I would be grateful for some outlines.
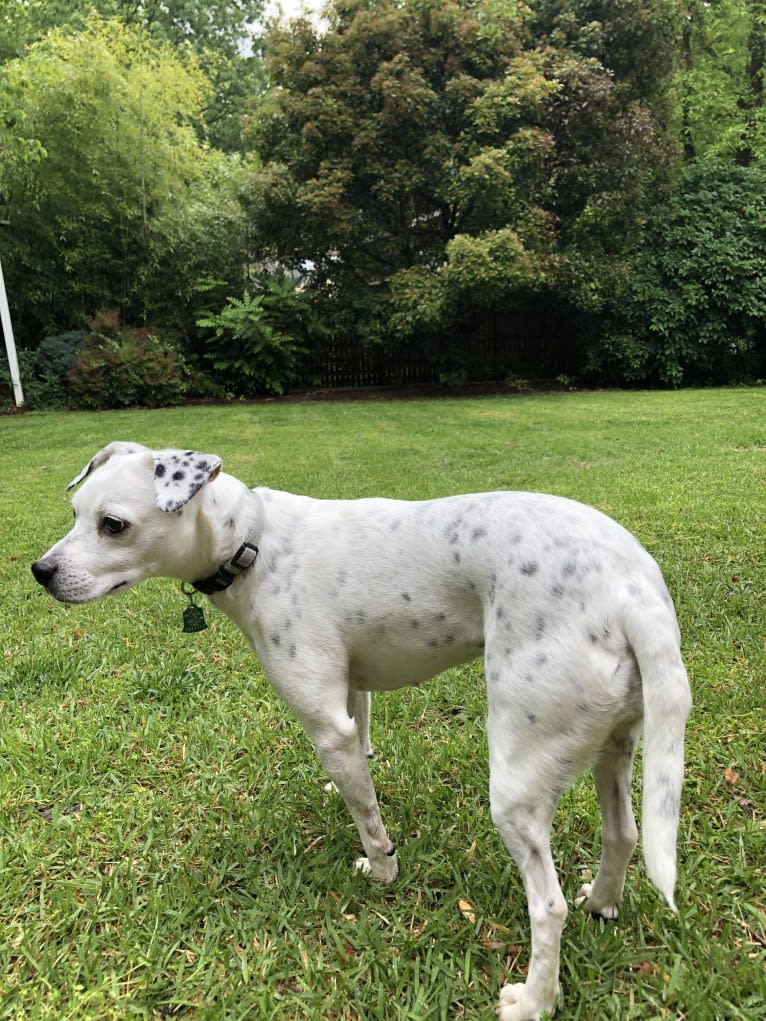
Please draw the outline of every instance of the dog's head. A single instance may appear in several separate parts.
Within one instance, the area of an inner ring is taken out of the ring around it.
[[[58,600],[74,603],[87,602],[128,588],[144,578],[160,575],[184,576],[178,573],[189,553],[178,539],[184,529],[180,517],[193,508],[195,495],[219,474],[223,462],[215,455],[179,450],[153,451],[136,443],[114,442],[99,451],[67,488],[72,489],[82,482],[72,501],[76,521],[70,532],[31,566],[34,577]]]

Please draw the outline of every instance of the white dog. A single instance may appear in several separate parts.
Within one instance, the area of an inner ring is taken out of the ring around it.
[[[58,600],[77,604],[121,591],[150,576],[168,576],[192,584],[241,627],[274,688],[298,715],[356,823],[366,855],[357,865],[389,883],[397,876],[397,856],[383,824],[366,761],[369,693],[415,684],[484,653],[487,689],[491,811],[494,822],[523,876],[531,925],[531,958],[525,983],[504,986],[496,1014],[504,1021],[538,1019],[557,1004],[560,938],[567,911],[548,844],[554,811],[563,790],[584,767],[592,763],[603,820],[601,863],[596,880],[582,889],[586,910],[614,919],[637,836],[630,795],[633,751],[644,721],[643,849],[649,875],[674,910],[675,849],[682,779],[684,726],[691,704],[673,605],[655,562],[627,531],[601,513],[569,500],[539,494],[502,492],[411,502],[382,499],[323,501],[262,488],[252,490],[224,472],[217,456],[116,442],[99,451],[70,487],[89,477],[73,498],[76,525],[32,567],[35,578]]]

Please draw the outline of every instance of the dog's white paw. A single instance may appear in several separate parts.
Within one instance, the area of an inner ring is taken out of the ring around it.
[[[367,857],[359,857],[354,863],[354,869],[364,875],[386,883],[393,883],[398,874],[398,863],[395,853],[390,856],[387,856],[374,867]]]
[[[367,876],[372,874],[372,867],[367,857],[360,857],[354,861],[354,869],[362,874]]]
[[[506,984],[500,991],[500,1002],[496,1010],[496,1015],[499,1021],[541,1021],[543,1010],[537,997],[531,994],[525,983]]]
[[[616,904],[604,905],[598,905],[591,902],[591,897],[593,886],[590,882],[581,886],[578,897],[575,900],[575,906],[584,906],[584,909],[591,914],[602,918],[609,921],[616,921],[619,916],[619,909]]]

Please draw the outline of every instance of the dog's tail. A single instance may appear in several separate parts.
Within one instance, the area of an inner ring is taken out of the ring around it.
[[[643,854],[649,876],[675,912],[674,893],[676,874],[676,844],[683,773],[683,754],[685,723],[691,708],[691,695],[686,671],[681,657],[679,633],[672,605],[658,597],[648,605],[626,605],[625,610],[625,633],[636,657],[642,681],[644,718],[642,834]]]

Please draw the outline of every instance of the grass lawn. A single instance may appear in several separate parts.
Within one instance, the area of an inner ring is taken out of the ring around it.
[[[600,507],[631,529],[658,559],[677,603],[695,699],[688,735],[687,780],[681,823],[677,918],[669,914],[635,856],[619,924],[605,925],[572,910],[562,940],[563,1019],[753,1020],[766,1017],[766,853],[765,640],[766,388],[672,393],[588,393],[360,403],[271,404],[90,414],[39,413],[0,418],[2,654],[0,672],[0,1018],[28,1020],[155,1018],[404,1021],[489,1018],[502,981],[523,976],[528,954],[528,924],[521,882],[488,817],[482,665],[451,671],[427,686],[376,698],[373,708],[374,776],[390,834],[400,849],[401,875],[394,887],[382,887],[352,873],[358,838],[340,799],[331,793],[307,739],[271,690],[234,626],[211,608],[207,632],[182,634],[184,598],[171,580],[155,580],[112,600],[71,608],[55,603],[33,581],[28,565],[68,529],[71,516],[64,487],[98,448],[115,438],[219,453],[227,470],[248,482],[324,496],[385,495],[416,498],[499,488],[553,491]],[[592,784],[586,776],[564,798],[554,824],[554,855],[569,902],[597,859],[599,827]]]

